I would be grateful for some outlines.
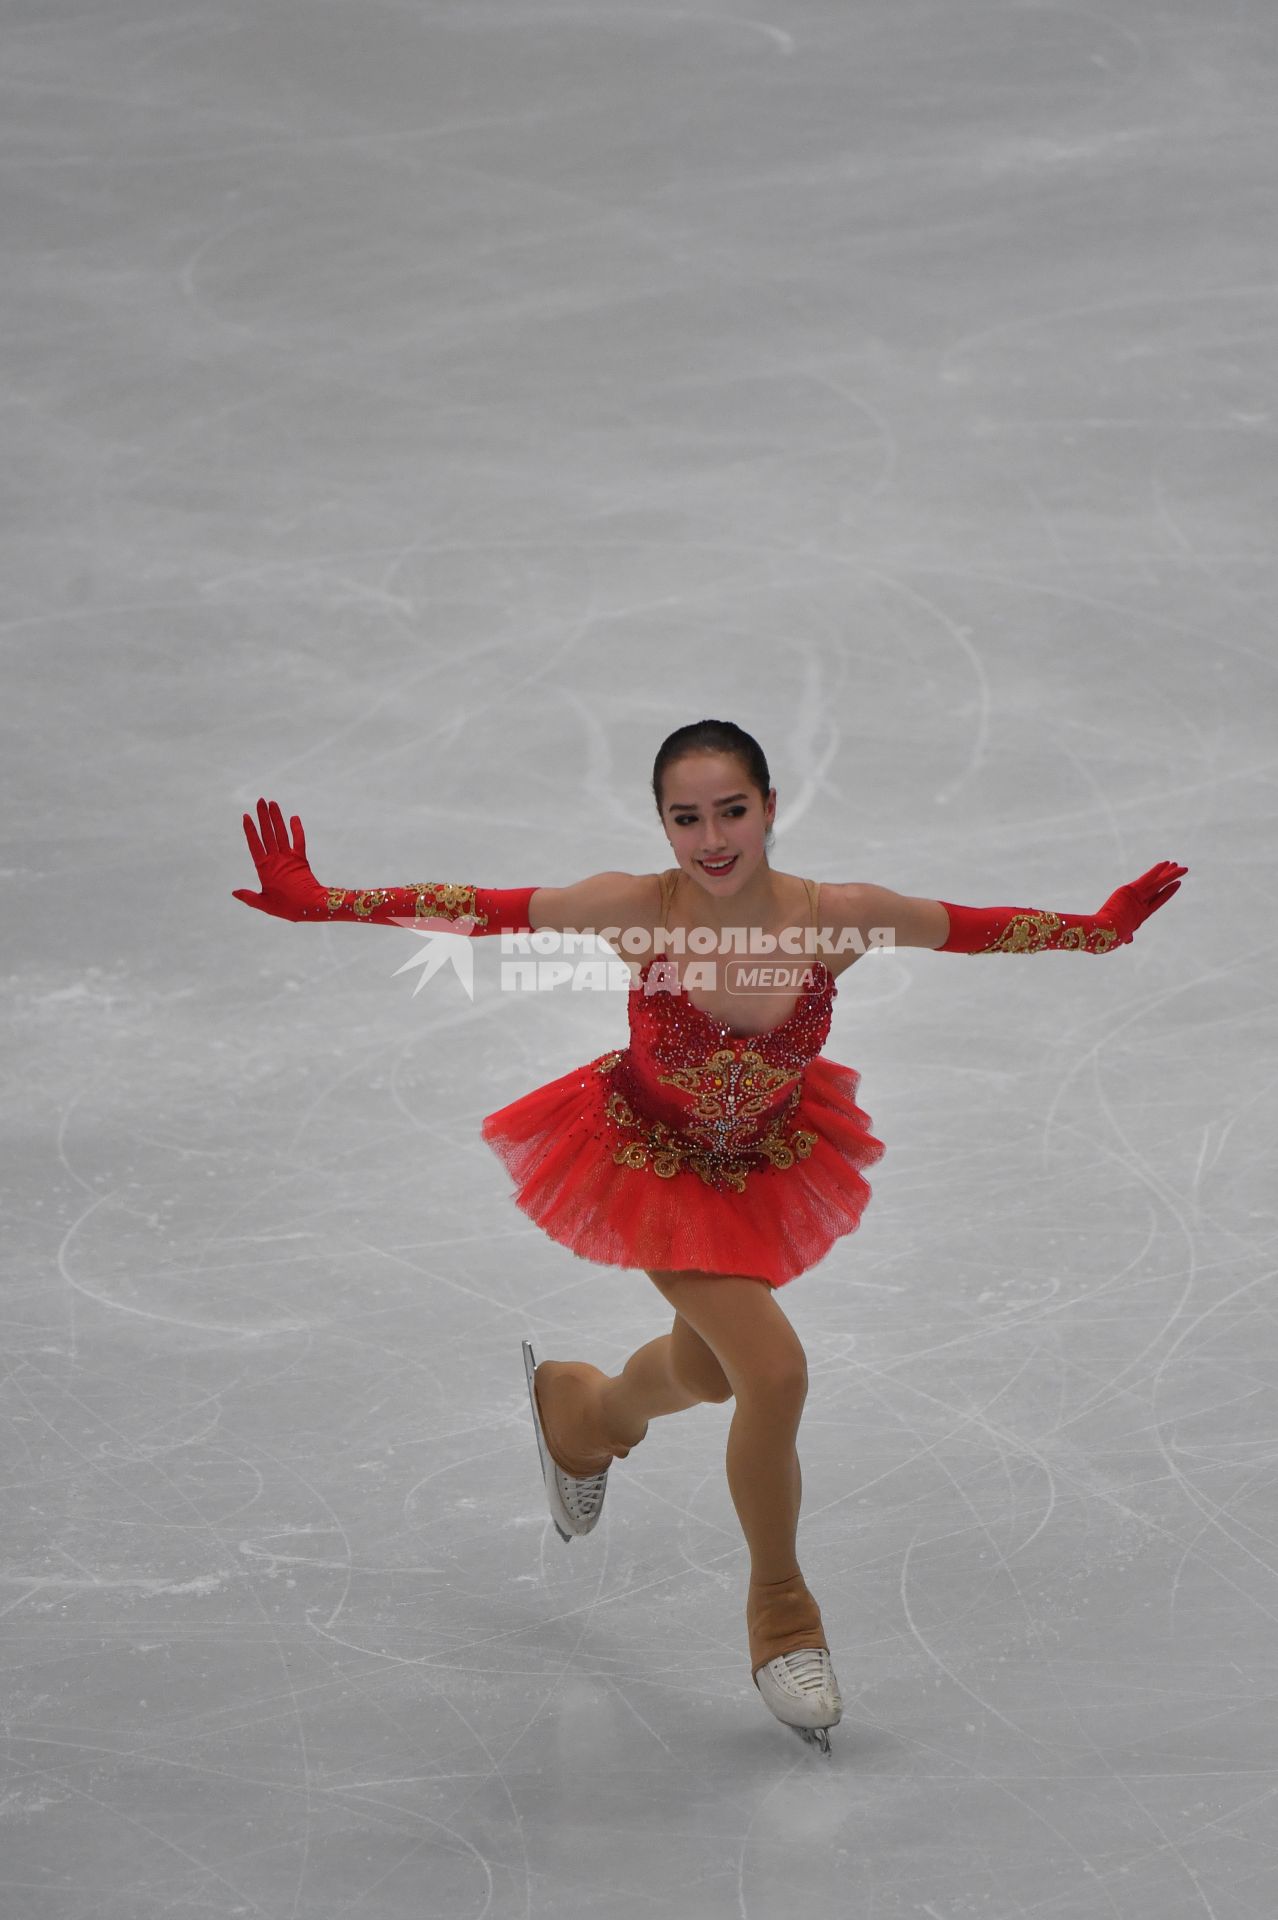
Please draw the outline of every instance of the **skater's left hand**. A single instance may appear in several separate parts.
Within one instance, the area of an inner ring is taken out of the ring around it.
[[[1096,917],[1101,924],[1113,928],[1121,945],[1130,943],[1137,928],[1172,897],[1179,887],[1181,879],[1188,871],[1187,867],[1171,861],[1161,861],[1136,880],[1119,887],[1104,903]]]

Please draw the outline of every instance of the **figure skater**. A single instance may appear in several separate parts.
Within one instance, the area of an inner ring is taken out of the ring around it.
[[[876,942],[965,954],[1110,953],[1175,893],[1188,868],[1166,860],[1113,893],[1094,916],[1014,907],[971,908],[864,884],[819,883],[773,869],[767,854],[778,799],[759,743],[733,723],[706,719],[672,732],[656,755],[651,788],[675,865],[660,873],[602,872],[568,886],[497,889],[447,882],[355,890],[321,886],[308,866],[302,822],[262,799],[243,824],[262,890],[232,896],[286,920],[439,925],[467,935],[546,929],[592,933],[620,946],[632,972],[628,1042],[485,1117],[481,1133],[514,1178],[516,1204],[552,1238],[587,1260],[644,1271],[675,1312],[671,1329],[638,1349],[615,1377],[580,1359],[535,1359],[529,1341],[522,1343],[531,1411],[551,1518],[565,1542],[598,1524],[611,1465],[642,1442],[651,1420],[705,1402],[735,1402],[727,1439],[727,1483],[750,1554],[745,1614],[751,1676],[771,1713],[825,1753],[843,1708],[821,1614],[796,1557],[802,1476],[795,1442],[809,1383],[804,1348],[775,1295],[858,1226],[871,1192],[865,1173],[886,1151],[857,1100],[860,1073],[823,1056],[839,976]],[[797,946],[829,956],[785,970]]]

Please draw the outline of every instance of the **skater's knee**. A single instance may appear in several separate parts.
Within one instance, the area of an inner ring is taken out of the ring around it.
[[[691,1274],[653,1273],[651,1277],[677,1310],[673,1346],[680,1354],[679,1364],[695,1368],[697,1377],[717,1389],[704,1397],[724,1399],[731,1395],[774,1410],[779,1418],[800,1412],[807,1393],[807,1363],[800,1339],[765,1284],[745,1276],[723,1278]]]
[[[780,1352],[755,1354],[737,1378],[735,1390],[738,1401],[764,1406],[780,1414],[800,1412],[807,1397],[808,1381],[806,1358],[801,1349],[784,1349]]]

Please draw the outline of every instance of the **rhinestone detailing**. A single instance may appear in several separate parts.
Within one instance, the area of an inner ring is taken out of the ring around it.
[[[1015,913],[991,944],[972,950],[977,953],[1035,953],[1050,949],[1084,951],[1098,954],[1108,952],[1118,941],[1117,932],[1111,928],[1069,923],[1094,916],[1063,917],[1055,912],[1027,910]]]
[[[478,908],[475,885],[468,883],[412,883],[400,888],[343,889],[335,887],[324,889],[329,917],[350,915],[358,919],[369,919],[380,909],[388,908],[407,917],[476,921],[475,931],[481,932],[487,927],[488,915]]]
[[[689,1171],[708,1185],[744,1192],[749,1174],[765,1167],[786,1171],[811,1154],[818,1137],[794,1118],[801,1097],[803,1072],[828,1038],[836,986],[828,968],[816,961],[791,1015],[763,1033],[736,1034],[727,1024],[694,1005],[685,993],[647,991],[650,960],[639,972],[640,987],[630,994],[631,1047],[605,1054],[593,1067],[612,1081],[604,1105],[615,1164],[668,1179]]]

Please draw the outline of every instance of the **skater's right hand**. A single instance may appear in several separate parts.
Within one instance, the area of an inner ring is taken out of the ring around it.
[[[1161,861],[1136,880],[1119,887],[1104,903],[1096,917],[1098,923],[1114,930],[1120,944],[1130,944],[1137,928],[1174,895],[1188,870],[1183,864],[1170,861]]]
[[[291,816],[292,844],[279,804],[259,798],[257,808],[260,835],[249,812],[243,815],[244,830],[262,891],[235,890],[231,896],[261,911],[292,921],[326,916],[326,891],[317,881],[307,861],[303,827],[299,816]]]

